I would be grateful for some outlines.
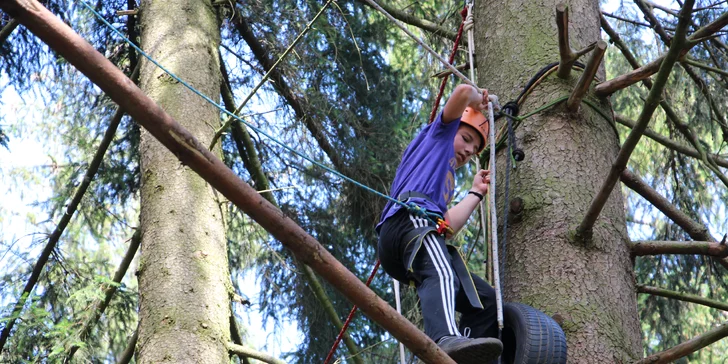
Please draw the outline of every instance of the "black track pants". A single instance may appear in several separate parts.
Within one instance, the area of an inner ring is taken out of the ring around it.
[[[379,257],[382,266],[387,273],[404,284],[414,283],[419,296],[424,320],[425,333],[436,342],[443,336],[451,336],[464,335],[472,338],[485,337],[498,337],[495,295],[494,290],[480,277],[470,274],[484,309],[473,307],[461,288],[461,284],[452,267],[452,257],[446,246],[444,237],[434,234],[427,234],[419,250],[415,253],[412,242],[404,240],[405,235],[412,230],[431,224],[428,220],[411,215],[406,209],[401,209],[381,226],[379,241]],[[411,271],[407,271],[406,263],[411,255],[416,253]],[[462,313],[459,327],[455,321],[455,311]]]

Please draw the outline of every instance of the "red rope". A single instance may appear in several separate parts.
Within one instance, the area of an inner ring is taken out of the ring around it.
[[[348,316],[333,345],[324,362],[324,364],[328,364],[333,355],[337,348],[344,334],[351,322],[356,311],[358,307],[354,305]],[[373,279],[378,269],[380,264],[378,259],[366,283],[367,288]]]
[[[455,40],[453,49],[448,61],[452,65],[459,45],[463,31],[465,22],[467,15],[468,11],[466,5],[461,12],[461,14],[463,21],[460,25],[458,31],[457,35]],[[436,100],[433,106],[430,116],[428,124],[433,122],[440,102],[443,95],[445,86],[450,74],[448,74],[443,77]]]

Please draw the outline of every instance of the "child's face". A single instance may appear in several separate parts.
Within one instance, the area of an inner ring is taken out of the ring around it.
[[[477,131],[468,125],[460,125],[459,127],[453,143],[455,155],[457,161],[456,168],[459,168],[469,162],[471,157],[479,150],[481,141],[480,137]]]

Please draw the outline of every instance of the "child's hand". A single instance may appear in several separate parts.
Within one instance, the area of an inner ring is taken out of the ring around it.
[[[484,195],[487,193],[490,182],[490,171],[480,169],[476,174],[474,178],[472,186],[470,190]]]
[[[473,94],[471,97],[471,101],[469,106],[479,111],[487,110],[488,106],[489,98],[488,89],[483,89],[473,88]]]

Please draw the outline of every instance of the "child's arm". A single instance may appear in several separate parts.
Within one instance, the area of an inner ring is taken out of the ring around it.
[[[442,121],[447,124],[462,116],[465,109],[469,106],[479,111],[487,108],[488,100],[488,91],[484,89],[480,90],[466,84],[460,84],[455,89],[446,103],[443,112]]]
[[[473,194],[468,193],[463,199],[445,213],[445,217],[448,221],[450,226],[456,234],[466,223],[468,219],[480,202],[480,198]],[[485,196],[488,191],[488,187],[490,183],[490,175],[488,170],[480,170],[475,176],[472,186],[470,190]]]

